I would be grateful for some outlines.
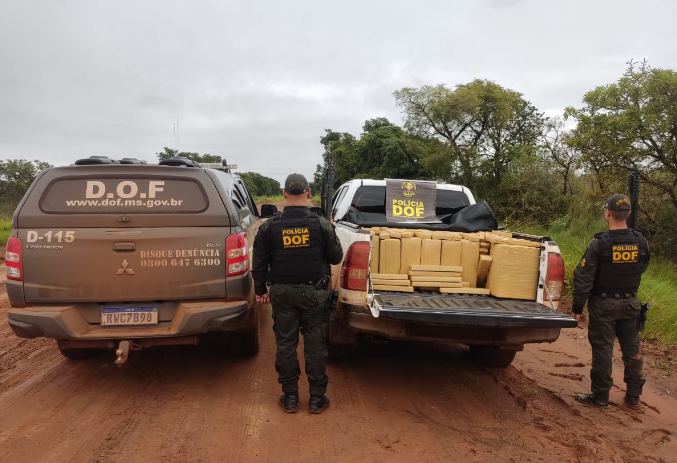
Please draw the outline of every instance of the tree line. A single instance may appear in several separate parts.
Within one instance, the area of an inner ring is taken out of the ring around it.
[[[53,166],[46,162],[15,159],[17,160],[0,160],[0,219],[10,217],[35,178],[41,170],[51,167]],[[281,187],[279,181],[254,172],[237,173],[254,196],[281,196]],[[155,153],[159,161],[178,156],[185,157],[200,163],[222,163],[222,156],[179,151],[164,147],[161,152]]]
[[[445,85],[406,87],[394,92],[393,96],[403,115],[403,125],[399,126],[382,117],[366,120],[359,135],[327,129],[320,138],[325,162],[331,155],[335,165],[335,187],[352,178],[388,178],[423,179],[462,184],[471,188],[477,198],[488,202],[500,220],[524,221],[548,227],[554,224],[576,230],[600,215],[599,207],[610,194],[627,191],[627,175],[636,171],[641,181],[638,215],[639,228],[649,237],[654,253],[677,260],[677,245],[674,231],[677,227],[677,72],[631,61],[623,74],[614,82],[597,87],[585,93],[580,106],[568,106],[561,117],[546,117],[520,93],[488,80],[476,80],[450,88]],[[9,160],[0,162],[0,215],[10,215],[39,171],[50,165],[40,161]],[[237,173],[255,196],[280,195],[280,182],[253,172]],[[221,162],[221,156],[177,151],[166,147],[155,155],[161,160],[180,155],[199,162]],[[325,174],[323,164],[318,164],[311,187],[315,193],[321,191]]]
[[[273,179],[254,172],[237,172],[237,174],[243,181],[253,196],[280,196],[282,190],[279,181]],[[201,154],[193,152],[179,152],[164,146],[163,151],[156,153],[159,161],[166,160],[175,157],[185,157],[199,163],[221,163],[223,160],[222,156],[209,154]]]
[[[443,85],[401,88],[392,94],[403,115],[403,126],[396,125],[384,118],[367,119],[359,136],[327,129],[320,139],[325,163],[331,155],[335,165],[335,187],[352,178],[388,178],[423,179],[462,184],[470,188],[479,199],[487,201],[500,219],[520,220],[547,227],[556,222],[572,223],[586,217],[599,218],[602,201],[612,193],[627,193],[627,177],[636,171],[641,179],[640,202],[638,210],[639,228],[648,235],[656,252],[672,259],[677,258],[677,246],[673,237],[677,219],[677,73],[631,61],[617,81],[596,88],[584,94],[581,107],[568,106],[561,117],[547,117],[519,93],[488,80],[477,80],[450,88]],[[316,192],[324,182],[324,164],[317,164],[312,186]]]

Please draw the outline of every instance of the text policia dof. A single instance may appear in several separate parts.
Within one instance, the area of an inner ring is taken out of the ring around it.
[[[397,217],[418,218],[423,218],[425,215],[425,207],[423,202],[419,201],[411,200],[393,199],[392,203],[392,207],[393,215]]]

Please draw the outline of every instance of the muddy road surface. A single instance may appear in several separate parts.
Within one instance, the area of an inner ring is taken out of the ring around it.
[[[589,390],[589,350],[584,330],[567,330],[555,344],[528,346],[507,369],[487,369],[472,363],[461,346],[385,343],[364,345],[358,357],[329,365],[331,406],[322,415],[309,415],[307,411],[307,385],[302,383],[302,410],[297,414],[285,415],[276,401],[279,390],[273,365],[275,352],[269,306],[261,307],[261,352],[253,358],[238,358],[218,344],[157,348],[131,353],[129,362],[122,368],[114,366],[111,352],[79,362],[62,358],[53,340],[16,338],[6,323],[8,304],[3,271],[0,275],[0,462],[13,462],[427,462],[677,462],[677,406],[675,384],[661,352],[647,367],[648,380],[641,411],[631,411],[622,405],[624,390],[619,356],[615,362],[615,382],[609,410],[603,411],[576,404],[573,394]]]

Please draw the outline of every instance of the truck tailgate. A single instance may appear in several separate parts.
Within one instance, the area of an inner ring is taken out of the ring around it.
[[[576,320],[570,316],[557,311],[542,304],[532,301],[508,299],[501,299],[489,296],[440,294],[439,293],[407,294],[392,292],[381,292],[374,295],[374,307],[381,318],[436,325],[456,325],[500,327],[557,328],[568,328],[577,326]]]

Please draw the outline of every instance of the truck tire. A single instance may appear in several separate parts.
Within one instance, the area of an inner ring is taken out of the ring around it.
[[[259,332],[258,325],[252,330],[241,333],[233,333],[230,338],[231,350],[234,354],[241,356],[252,356],[257,354],[259,350]]]
[[[358,344],[358,339],[356,333],[346,328],[341,321],[337,319],[327,323],[325,336],[328,352],[329,360],[336,361],[344,360],[350,356],[353,351],[355,351]]]
[[[62,355],[66,358],[73,360],[82,360],[91,357],[96,354],[100,350],[92,348],[63,348],[61,343],[57,340],[57,345]]]
[[[228,333],[228,338],[230,342],[231,353],[241,356],[252,356],[257,354],[259,350],[259,324],[258,317],[259,315],[258,304],[256,304],[250,308],[249,322],[248,323],[252,325],[245,331],[232,333]]]
[[[333,344],[327,343],[328,354],[329,360],[334,361],[339,361],[347,359],[355,349],[355,345],[339,344]]]
[[[483,365],[489,367],[501,368],[509,366],[516,356],[516,350],[507,350],[501,349],[497,346],[477,345],[469,345],[471,356],[477,361]]]

